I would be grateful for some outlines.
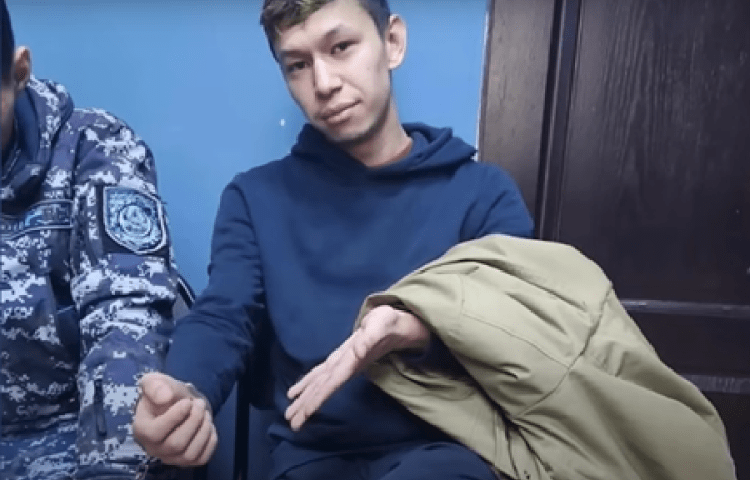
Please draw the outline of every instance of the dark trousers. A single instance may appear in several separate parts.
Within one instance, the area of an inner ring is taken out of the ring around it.
[[[495,474],[488,464],[479,456],[460,444],[445,442],[436,442],[385,452],[372,452],[340,455],[315,460],[293,468],[273,480],[458,480],[495,480],[507,478]]]

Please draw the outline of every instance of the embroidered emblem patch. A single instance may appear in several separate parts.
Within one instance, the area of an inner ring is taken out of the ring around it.
[[[163,247],[166,242],[166,234],[160,202],[152,196],[133,189],[122,187],[105,187],[103,194],[104,227],[107,234],[116,243],[138,254],[152,253]]]

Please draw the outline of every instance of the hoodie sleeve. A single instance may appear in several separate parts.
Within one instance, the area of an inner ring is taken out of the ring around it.
[[[222,193],[213,232],[208,285],[197,299],[189,314],[180,321],[175,330],[166,363],[166,373],[180,380],[190,382],[207,397],[214,411],[218,410],[230,393],[235,382],[242,373],[253,353],[265,307],[261,258],[250,213],[239,180],[235,178]]]
[[[504,234],[512,236],[531,238],[534,232],[534,224],[516,183],[506,172],[496,165],[485,163],[476,163],[479,173],[476,190],[476,198],[466,215],[461,234],[461,242],[477,239],[492,234]]]
[[[534,224],[519,190],[513,179],[503,170],[495,165],[486,163],[474,163],[472,173],[476,175],[475,199],[466,214],[461,233],[461,242],[477,239],[492,234],[503,234],[513,236],[530,238],[533,236]],[[418,355],[408,355],[404,358],[414,365],[453,371],[458,368],[448,349],[438,337],[432,334],[427,348]]]
[[[71,242],[71,290],[80,318],[79,324],[81,359],[77,381],[80,394],[80,412],[76,446],[79,464],[75,478],[131,478],[146,455],[132,438],[131,415],[137,396],[137,381],[145,372],[161,370],[171,327],[171,307],[177,295],[177,278],[163,204],[156,192],[156,177],[152,155],[147,145],[122,122],[101,111],[75,113],[70,121],[74,128],[79,124],[78,159],[74,179],[74,230]]]

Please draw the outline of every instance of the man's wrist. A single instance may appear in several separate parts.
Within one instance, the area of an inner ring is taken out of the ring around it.
[[[410,312],[404,309],[394,306],[397,315],[402,318],[396,323],[405,327],[405,331],[404,338],[408,340],[400,350],[411,355],[421,355],[428,351],[430,343],[431,335],[429,331],[421,320]]]

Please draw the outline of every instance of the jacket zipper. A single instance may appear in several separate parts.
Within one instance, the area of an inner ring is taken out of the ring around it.
[[[104,393],[101,379],[94,379],[94,385],[95,389],[94,396],[94,410],[97,433],[101,436],[106,436],[107,430],[106,422],[104,412]]]

